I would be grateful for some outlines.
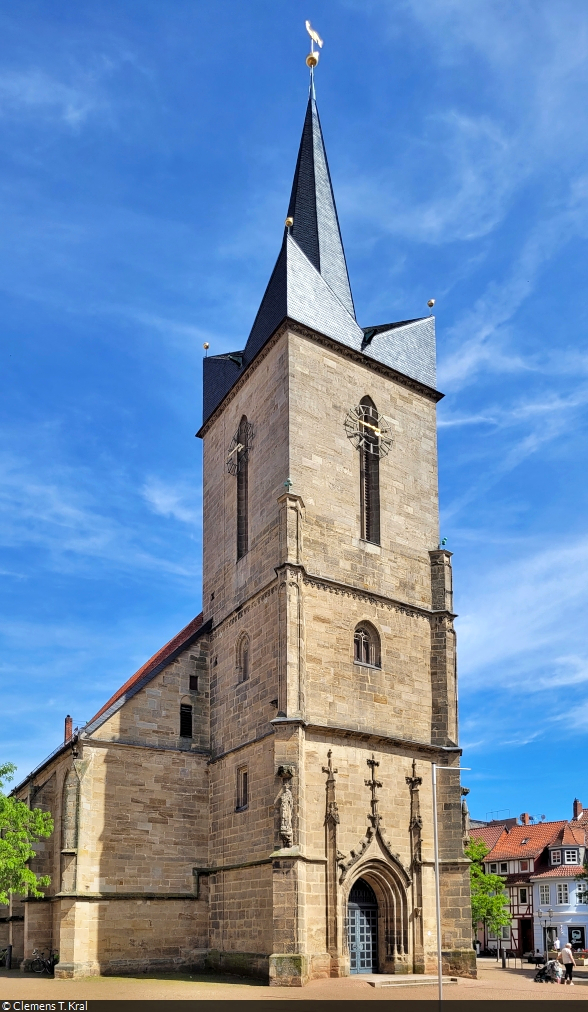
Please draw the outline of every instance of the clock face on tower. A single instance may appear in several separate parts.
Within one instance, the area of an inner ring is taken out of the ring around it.
[[[245,424],[241,424],[235,433],[230,444],[226,460],[227,469],[230,474],[235,475],[241,470],[242,466],[246,463],[253,440],[253,425],[247,421]]]
[[[346,415],[344,424],[347,436],[355,447],[380,457],[387,455],[392,444],[391,432],[386,420],[381,416],[372,404],[361,404],[356,407],[351,408]]]

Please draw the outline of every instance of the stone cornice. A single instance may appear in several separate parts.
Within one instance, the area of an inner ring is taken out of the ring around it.
[[[278,727],[290,724],[300,726],[306,731],[319,734],[359,739],[365,743],[385,745],[403,749],[408,752],[415,752],[415,757],[424,752],[433,762],[435,756],[452,755],[458,756],[462,754],[462,749],[456,745],[443,746],[411,739],[407,739],[394,735],[358,728],[352,728],[338,725],[320,724],[298,717],[276,717],[271,722],[273,726]]]
[[[436,403],[443,398],[444,394],[378,361],[334,340],[295,321],[287,320],[289,330],[318,344],[322,345],[359,364],[420,394]]]
[[[61,892],[51,896],[35,897],[27,897],[23,899],[23,903],[48,902],[55,902],[63,900],[70,900],[91,902],[115,900],[136,900],[193,901],[199,898],[195,893],[163,893],[130,891],[128,892],[102,892],[95,893]]]
[[[308,573],[304,568],[300,566],[303,571],[303,583],[322,587],[331,593],[370,601],[409,615],[424,617],[428,619],[444,616],[452,620],[458,616],[449,612],[429,609],[392,598],[374,591],[356,587],[331,578]]]
[[[196,434],[199,439],[204,437],[219,414],[235,397],[248,377],[261,363],[269,352],[284,334],[290,331],[330,350],[376,373],[394,381],[436,403],[444,397],[442,393],[388,366],[301,324],[286,317],[238,378]]]
[[[212,765],[229,755],[262,741],[265,739],[274,735],[274,730],[272,729],[254,738],[233,747],[217,755],[213,755],[208,761],[208,765]]]
[[[303,565],[291,562],[285,562],[275,568],[276,575],[285,570],[292,570],[301,573],[304,584],[319,586],[329,592],[371,602],[409,615],[424,617],[429,620],[444,617],[452,621],[458,617],[455,613],[443,610],[434,610],[389,597],[385,595],[338,581],[331,578],[309,573]],[[277,590],[277,580],[272,579],[261,588],[212,626],[212,633],[216,634],[227,623],[236,621],[244,615],[252,604],[265,597],[272,595]]]
[[[186,748],[179,748],[178,746],[153,744],[144,742],[102,739],[90,737],[80,738],[80,745],[84,748],[91,746],[101,748],[119,747],[126,748],[133,748],[148,749],[152,751],[169,751],[186,755],[210,756],[210,749],[194,747]]]

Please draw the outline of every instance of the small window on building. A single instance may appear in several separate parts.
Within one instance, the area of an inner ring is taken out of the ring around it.
[[[181,704],[180,709],[180,737],[188,738],[192,738],[192,706],[187,704]]]
[[[491,863],[489,867],[490,867],[490,873],[493,874],[497,874],[497,864],[495,863]]]
[[[550,896],[550,886],[547,884],[543,884],[539,886],[540,898],[540,903],[543,905],[549,905],[551,901]]]
[[[237,769],[237,810],[241,810],[247,808],[249,801],[248,772],[248,768],[244,766]]]
[[[500,874],[507,874],[508,872],[508,863],[503,861],[500,865]]]
[[[354,659],[355,663],[365,664],[375,667],[381,667],[380,642],[378,634],[374,627],[367,623],[362,623],[356,627],[354,634]]]
[[[244,633],[239,640],[237,646],[236,666],[237,668],[237,682],[243,682],[249,680],[250,674],[250,644],[249,637]]]
[[[557,886],[557,904],[567,904],[569,901],[569,892],[567,883],[558,883]]]
[[[198,691],[199,685],[198,686],[199,675],[189,675],[189,687],[191,691]]]
[[[527,888],[520,888],[519,893],[519,899],[521,904],[528,904],[528,892]]]
[[[576,895],[578,904],[588,904],[588,883],[580,882],[577,886]]]
[[[571,850],[566,849],[564,852],[564,863],[574,865],[578,864],[578,851],[574,849],[575,850]]]
[[[502,940],[510,940],[511,934],[511,925],[502,925],[501,928],[501,936]]]
[[[520,870],[521,872],[525,872],[529,870],[529,864],[528,860],[522,860],[520,863]]]
[[[561,865],[562,861],[561,851],[551,851],[551,861],[552,865]]]

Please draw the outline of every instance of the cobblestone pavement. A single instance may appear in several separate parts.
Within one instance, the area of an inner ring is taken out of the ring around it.
[[[376,989],[358,976],[346,978],[314,981],[304,988],[270,988],[256,981],[226,976],[204,975],[166,975],[131,977],[95,977],[76,980],[60,980],[0,969],[0,1000],[27,1000],[40,1001],[99,999],[106,1000],[184,999],[201,1000],[305,1000],[348,1001],[365,1000],[390,1001],[435,1000],[438,992],[434,986]],[[577,971],[575,986],[542,985],[533,983],[534,968],[504,969],[492,961],[478,961],[478,980],[460,979],[458,984],[446,986],[445,995],[448,1000],[577,1000],[588,1001],[588,971]]]

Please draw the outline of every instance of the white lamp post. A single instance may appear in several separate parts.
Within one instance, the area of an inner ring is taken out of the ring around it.
[[[434,834],[434,856],[435,878],[436,906],[437,938],[438,980],[438,991],[439,1001],[443,1001],[443,983],[441,933],[440,875],[439,868],[438,828],[437,815],[437,769],[459,772],[471,768],[440,766],[436,763],[432,763],[433,824]]]

